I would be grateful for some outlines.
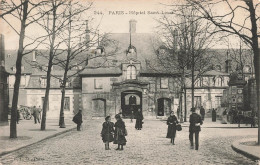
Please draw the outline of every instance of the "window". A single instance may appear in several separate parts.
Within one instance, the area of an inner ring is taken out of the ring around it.
[[[70,111],[70,97],[65,97],[64,100],[64,111]]]
[[[40,80],[41,87],[46,87],[47,82],[47,78],[45,77],[41,77]]]
[[[218,77],[215,79],[215,86],[219,86],[218,87],[222,86],[222,78]]]
[[[194,85],[196,86],[194,87],[201,87],[201,79],[198,79],[196,80]]]
[[[201,96],[195,96],[194,98],[195,108],[200,108],[201,106]]]
[[[251,67],[248,65],[247,64],[244,68],[244,72],[247,73],[251,73]]]
[[[95,89],[102,89],[103,88],[102,79],[95,79],[94,81],[95,85]]]
[[[26,85],[26,75],[22,76],[21,75],[20,85],[21,87],[25,87]]]
[[[217,108],[221,106],[221,101],[222,97],[220,96],[215,96],[215,108]]]
[[[161,81],[160,84],[161,89],[167,89],[168,87],[168,78],[161,78],[160,81]]]
[[[221,71],[221,66],[220,65],[216,65],[215,68],[216,71]]]
[[[132,65],[131,65],[127,67],[127,79],[136,79],[136,67]]]

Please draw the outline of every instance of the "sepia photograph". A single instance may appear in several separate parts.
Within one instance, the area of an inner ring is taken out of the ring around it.
[[[55,0],[0,0],[0,165],[101,165],[105,164],[112,165],[169,165],[260,165],[260,10],[260,0]]]

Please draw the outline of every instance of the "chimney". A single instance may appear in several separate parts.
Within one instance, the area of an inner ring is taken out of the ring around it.
[[[5,65],[5,48],[4,39],[4,35],[2,34],[0,34],[0,68],[1,66],[4,67]]]
[[[133,19],[132,18],[129,22],[129,32],[132,33],[136,33],[136,25],[137,21]]]
[[[85,37],[86,47],[89,47],[90,43],[89,44],[90,40],[90,32],[89,27],[88,20],[86,20],[86,31],[85,29],[86,35]]]
[[[36,59],[36,52],[35,49],[32,53],[32,61],[34,61],[35,63]]]
[[[225,62],[225,72],[227,73],[231,73],[232,67],[231,66],[231,62],[232,60],[228,58],[228,51],[227,53],[227,60]]]

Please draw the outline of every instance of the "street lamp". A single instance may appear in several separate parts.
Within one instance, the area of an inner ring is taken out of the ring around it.
[[[60,123],[59,124],[60,128],[66,128],[64,118],[64,106],[63,108],[64,103],[64,101],[62,106],[61,104],[62,108],[61,106],[60,119]],[[65,85],[61,82],[60,88],[62,93],[62,97],[65,91]],[[63,97],[61,101],[64,100]]]

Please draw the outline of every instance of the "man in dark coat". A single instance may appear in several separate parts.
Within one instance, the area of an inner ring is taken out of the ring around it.
[[[212,112],[212,122],[216,122],[216,111],[213,107]]]
[[[189,133],[189,138],[191,146],[191,150],[192,149],[194,148],[193,139],[193,135],[195,134],[195,150],[198,150],[199,146],[199,133],[201,130],[200,125],[204,124],[203,123],[203,122],[200,115],[195,112],[195,108],[193,108],[191,109],[192,113],[190,116],[190,120]]]
[[[200,114],[202,118],[203,122],[204,120],[205,114],[205,110],[203,106],[201,106],[200,110]]]
[[[140,108],[139,110],[138,108],[138,112],[136,114],[136,122],[135,127],[137,130],[141,130],[142,128],[142,123],[143,125],[142,119],[143,121],[143,115]]]
[[[77,124],[77,131],[80,131],[80,128],[83,121],[82,120],[82,110],[78,110],[80,111],[73,117],[73,122]]]
[[[37,120],[38,122],[39,124],[40,122],[40,117],[39,119],[40,115],[40,112],[38,108],[35,107],[37,106],[33,106],[33,111],[32,116],[33,114],[35,124],[37,124]]]

